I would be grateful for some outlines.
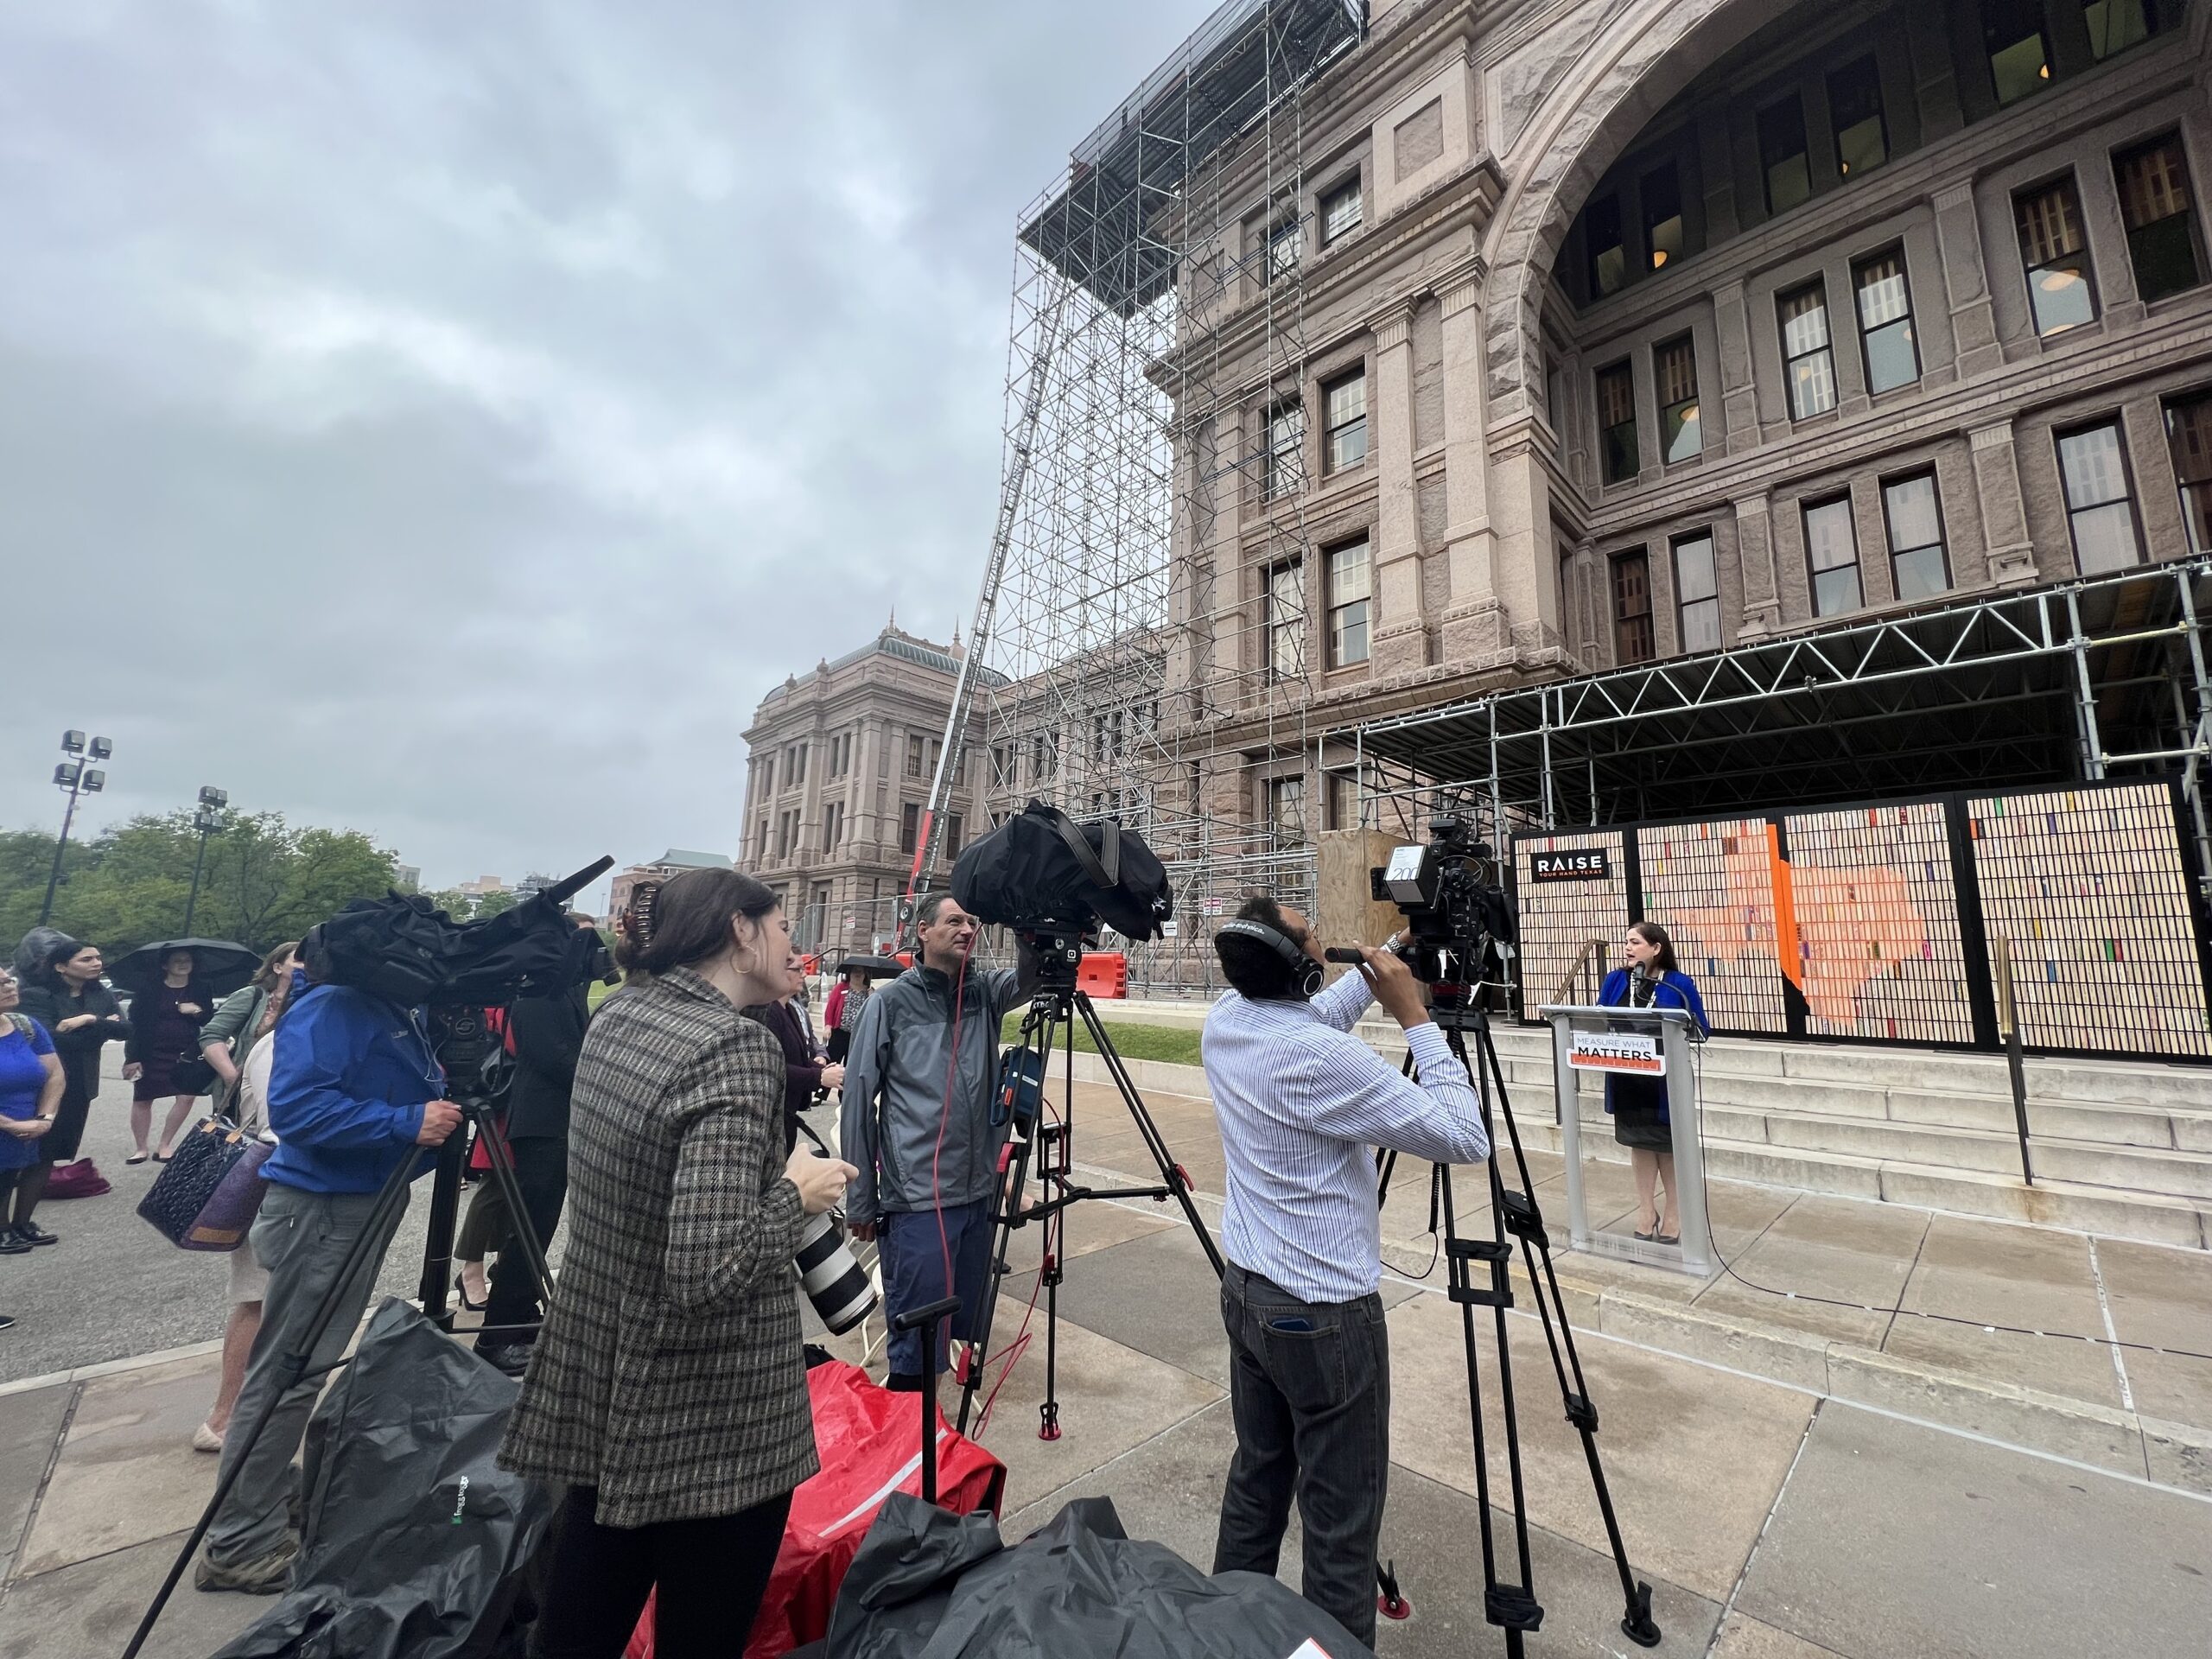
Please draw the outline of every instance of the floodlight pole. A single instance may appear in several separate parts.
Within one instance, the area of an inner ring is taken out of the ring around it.
[[[228,799],[226,791],[210,786],[200,788],[194,824],[199,832],[197,854],[181,931],[184,936],[190,937],[202,876],[208,837],[222,829],[222,814]]]
[[[76,806],[82,794],[99,792],[105,785],[105,771],[96,768],[87,769],[82,759],[73,759],[56,765],[53,782],[69,791],[64,820],[57,842],[37,925],[43,928],[49,924]],[[86,755],[88,746],[85,733],[74,728],[63,733],[60,747],[64,753],[76,758]],[[106,759],[111,753],[111,742],[103,736],[94,736],[88,741],[91,759]]]

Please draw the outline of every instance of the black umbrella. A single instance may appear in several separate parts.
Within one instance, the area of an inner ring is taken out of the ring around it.
[[[148,995],[163,979],[163,961],[170,952],[181,950],[194,953],[194,977],[209,994],[222,997],[246,984],[260,967],[262,954],[234,942],[199,938],[188,938],[149,943],[129,953],[108,967],[107,976],[116,985],[138,995]]]
[[[841,977],[851,972],[861,971],[871,978],[894,977],[906,971],[905,965],[893,957],[884,956],[866,955],[848,957],[836,966],[836,974]]]

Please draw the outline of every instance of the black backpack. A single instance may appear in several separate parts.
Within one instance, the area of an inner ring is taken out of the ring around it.
[[[969,846],[957,861],[950,877],[951,892],[962,906],[987,924],[1020,925],[1048,918],[1071,924],[1093,913],[1117,932],[1137,941],[1156,938],[1173,913],[1173,896],[1163,864],[1140,837],[1112,818],[1077,826],[1062,810],[1033,799],[1027,807]]]

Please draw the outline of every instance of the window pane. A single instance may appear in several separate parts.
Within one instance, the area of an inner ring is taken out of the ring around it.
[[[1851,505],[1847,497],[1806,508],[1804,517],[1809,563],[1815,571],[1827,571],[1845,565],[1856,563],[1857,556]]]
[[[2110,423],[2063,435],[2059,440],[2060,457],[2068,505],[2076,510],[2126,498],[2128,492],[2120,433],[2117,423]]]
[[[1894,324],[1866,336],[1870,391],[1877,393],[1912,383],[1918,378],[1918,367],[1911,327],[1910,321]]]
[[[1865,262],[1857,270],[1858,300],[1862,327],[1869,330],[1909,317],[1910,308],[1902,257],[1895,252]]]
[[[1327,393],[1327,416],[1330,426],[1333,428],[1364,416],[1364,374],[1356,374],[1337,383],[1329,388]]]
[[[1368,543],[1363,542],[1332,552],[1329,556],[1330,603],[1334,606],[1367,598],[1370,592]]]
[[[2042,22],[2042,0],[1982,0],[1983,35],[1995,93],[2000,107],[2038,91],[2049,82],[2050,72]]]
[[[1861,607],[1862,599],[1858,567],[1853,564],[1817,574],[1815,580],[1814,594],[1816,614],[1823,617],[1835,615]]]
[[[1795,357],[1829,343],[1823,289],[1816,283],[1784,296],[1780,302],[1785,354]]]
[[[1332,242],[1359,226],[1362,219],[1362,199],[1359,183],[1356,176],[1351,181],[1325,196],[1321,201],[1324,245]]]
[[[1879,167],[1887,156],[1878,67],[1870,55],[1829,76],[1827,85],[1832,120],[1841,175],[1850,177]]]
[[[2093,54],[2101,60],[2146,38],[2155,24],[2155,14],[2145,0],[2088,0],[2083,10]]]
[[[2036,268],[2029,272],[2029,284],[2038,335],[2051,336],[2095,320],[2095,306],[2093,286],[2084,261]]]
[[[2193,199],[2179,137],[2171,135],[2116,157],[2115,168],[2139,294],[2147,302],[2196,286],[2202,280],[2194,224]]]
[[[1331,611],[1330,666],[1338,667],[1356,664],[1368,660],[1368,601],[1363,601]]]
[[[1698,652],[1719,649],[1721,643],[1719,602],[1716,598],[1684,604],[1681,609],[1681,649],[1686,652]]]
[[[2019,197],[2015,204],[2023,259],[2031,266],[2050,264],[2080,251],[2083,245],[2078,203],[2072,181],[2068,178]]]
[[[1866,261],[1856,268],[1855,279],[1871,391],[1878,393],[1916,380],[1919,373],[1902,253],[1893,252]]]
[[[1701,442],[1695,359],[1693,342],[1686,337],[1655,348],[1654,361],[1662,413],[1662,445],[1665,461],[1672,462],[1693,457],[1700,453]]]
[[[1925,547],[1898,555],[1893,561],[1898,599],[1910,601],[1941,594],[1948,589],[1948,583],[1942,547]]]
[[[1590,282],[1592,298],[1600,298],[1617,291],[1625,282],[1626,264],[1618,198],[1610,195],[1591,203],[1586,213],[1586,236],[1590,264]]]
[[[1779,213],[1807,200],[1810,194],[1808,149],[1800,103],[1794,96],[1761,112],[1758,121],[1759,149],[1770,213]]]
[[[1791,363],[1790,397],[1792,417],[1801,419],[1834,410],[1837,400],[1832,353],[1824,349]]]
[[[1675,550],[1678,598],[1687,602],[1713,598],[1718,592],[1713,544],[1710,536],[1702,536],[1677,543]]]
[[[1942,539],[1934,477],[1925,474],[1893,482],[1885,486],[1885,502],[1892,550],[1899,551],[1936,544]]]
[[[1645,249],[1650,269],[1656,270],[1682,256],[1684,250],[1684,226],[1676,168],[1670,164],[1644,175],[1639,187],[1645,232]]]
[[[2190,550],[2196,555],[2212,551],[2212,393],[2170,404],[2165,411],[2171,454],[2179,486]]]
[[[1600,430],[1602,476],[1605,482],[1611,483],[1634,477],[1641,467],[1635,425],[1633,378],[1630,365],[1624,363],[1598,372],[1594,380]]]
[[[1611,562],[1614,605],[1616,658],[1622,664],[1649,660],[1656,652],[1651,620],[1648,556],[1638,551],[1618,557]]]
[[[1272,283],[1294,270],[1300,254],[1300,222],[1294,219],[1282,222],[1270,232],[1267,254],[1266,275],[1268,282]]]
[[[2137,563],[2140,554],[2136,539],[2132,504],[2124,499],[2072,514],[2072,528],[2079,569],[2082,575],[2094,575],[2125,568]]]

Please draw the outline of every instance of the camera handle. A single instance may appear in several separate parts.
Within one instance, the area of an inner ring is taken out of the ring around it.
[[[893,1316],[891,1329],[900,1333],[921,1329],[924,1352],[920,1448],[921,1495],[925,1502],[933,1505],[938,1503],[938,1466],[937,1446],[938,1423],[936,1357],[938,1325],[957,1313],[963,1304],[956,1295]]]

